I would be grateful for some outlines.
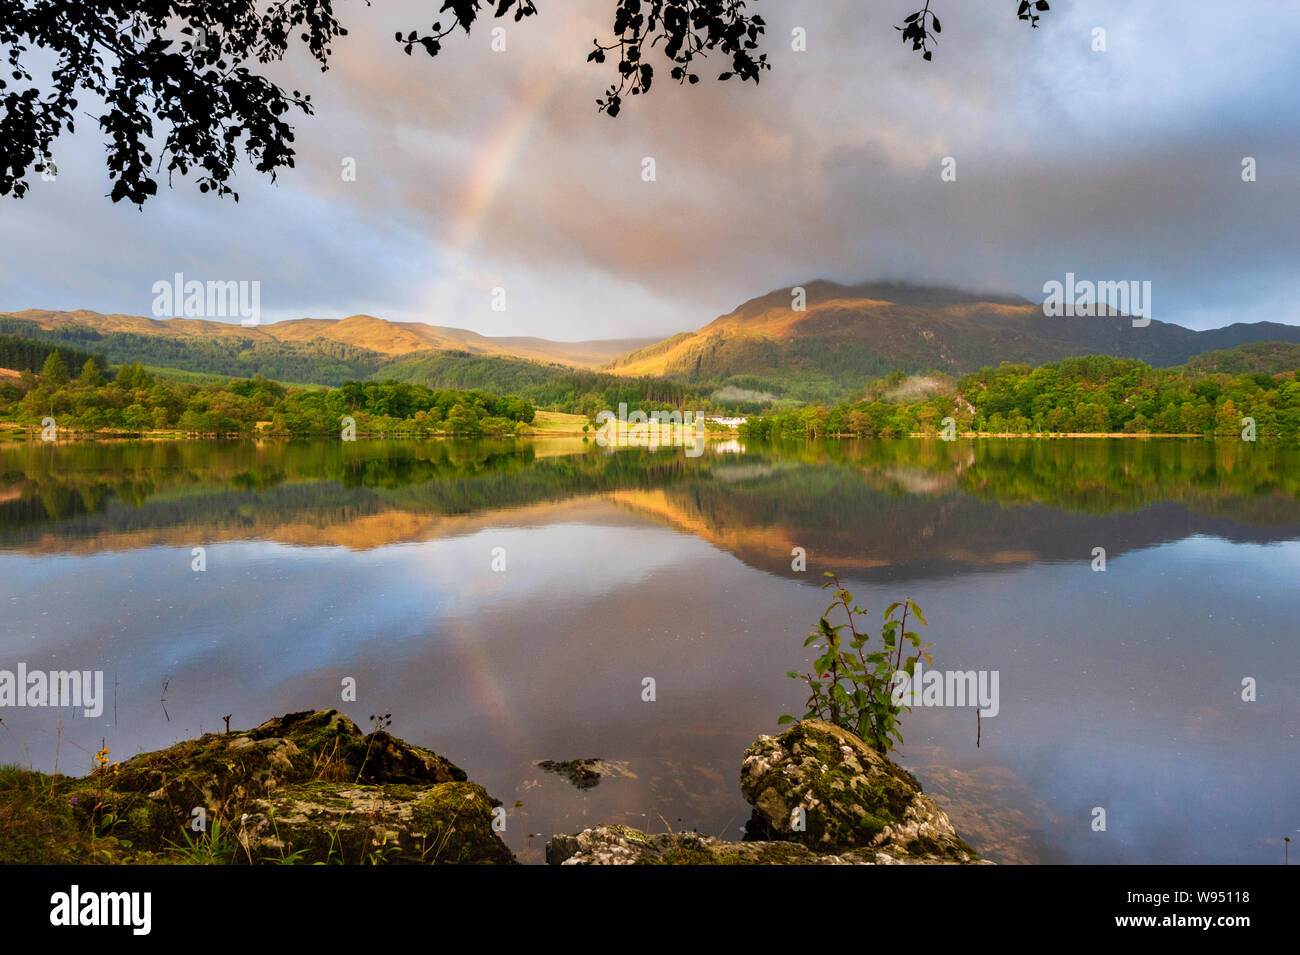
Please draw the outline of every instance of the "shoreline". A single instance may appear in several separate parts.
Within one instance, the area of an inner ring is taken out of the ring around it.
[[[111,441],[126,440],[168,442],[173,441],[208,440],[245,441],[339,439],[338,431],[297,434],[290,432],[184,432],[170,429],[138,432],[115,430],[83,431],[61,426],[59,437],[53,441],[42,441],[39,427],[19,426],[0,422],[0,441],[11,440],[20,443],[37,443],[58,444],[85,441]],[[552,427],[545,427],[534,430],[498,434],[467,435],[450,432],[356,432],[356,440],[456,440],[583,439],[595,444],[596,433]],[[701,437],[724,440],[740,438],[739,431],[733,430],[707,430]]]
[[[740,755],[740,793],[752,809],[743,840],[730,841],[692,831],[654,833],[596,819],[576,833],[550,825],[528,838],[522,861],[504,837],[521,819],[518,800],[512,809],[442,754],[388,733],[388,717],[373,717],[369,733],[337,708],[290,712],[245,729],[204,732],[115,763],[105,745],[88,774],[78,777],[10,765],[0,770],[0,808],[6,812],[9,836],[0,846],[0,864],[63,864],[93,860],[97,865],[330,865],[516,864],[531,862],[531,839],[545,837],[544,860],[548,865],[723,864],[990,865],[959,834],[945,811],[911,773],[840,726],[805,718],[777,735],[760,734]]]
[[[60,429],[60,437],[51,444],[79,441],[105,441],[128,440],[152,441],[223,440],[312,440],[338,437],[336,431],[302,434],[266,431],[218,433],[214,432],[186,432],[170,429],[135,432],[119,430],[80,431],[69,427]],[[368,440],[456,440],[585,439],[595,442],[596,428],[584,433],[571,419],[579,417],[562,413],[538,411],[542,426],[525,431],[493,435],[465,435],[452,432],[357,432],[356,438]],[[1069,439],[1201,439],[1240,438],[1237,431],[1219,433],[1183,432],[988,432],[964,431],[957,434],[958,439],[1037,439],[1046,440]],[[802,440],[893,440],[914,439],[945,440],[936,432],[910,432],[896,437],[867,436],[850,433],[834,433],[811,439],[803,435]],[[0,441],[10,440],[40,443],[40,428],[0,421]],[[792,435],[773,438],[747,438],[740,429],[709,428],[702,437],[719,440],[742,439],[760,441],[779,441],[797,437]],[[1285,440],[1288,436],[1275,432],[1260,432],[1260,438]]]
[[[130,441],[173,442],[211,440],[231,441],[300,440],[335,439],[335,432],[302,434],[284,432],[230,433],[157,431],[143,432],[107,431],[84,432],[68,429],[55,441],[41,441],[38,429],[0,427],[0,442],[60,444],[93,441]],[[445,432],[418,434],[402,432],[357,432],[356,440],[447,440],[482,441],[585,439],[593,442],[591,435],[551,429],[519,433],[492,435],[462,435]],[[1015,433],[965,432],[957,435],[957,439],[1026,439],[1047,440],[1070,439],[1187,439],[1214,440],[1232,438],[1239,440],[1234,432],[1218,434],[1190,433]],[[860,440],[883,441],[906,440],[946,440],[935,434],[913,432],[906,435],[887,438],[838,433],[805,440]],[[749,438],[734,430],[707,432],[704,437],[716,440],[741,439],[759,441],[786,440],[787,436],[773,439]],[[1265,439],[1286,439],[1283,434],[1263,433],[1258,436]]]
[[[960,438],[1040,438],[1044,439],[1065,438],[1130,438],[1134,439],[1151,438],[1210,438],[1231,436],[1237,432],[1226,432],[1221,435],[1200,433],[1126,432],[968,432],[959,433]],[[907,437],[918,438],[939,438],[938,434],[932,433],[912,432]]]

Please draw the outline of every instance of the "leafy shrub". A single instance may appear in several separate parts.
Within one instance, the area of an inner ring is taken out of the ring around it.
[[[898,716],[909,708],[893,702],[892,691],[899,672],[911,678],[918,658],[933,663],[928,644],[922,645],[919,635],[906,629],[909,613],[924,625],[928,624],[913,600],[892,603],[884,612],[879,649],[869,649],[870,634],[857,631],[856,617],[869,613],[854,603],[852,594],[843,587],[834,573],[828,572],[823,589],[835,587],[835,598],[805,641],[804,647],[817,642],[819,653],[811,673],[787,672],[788,677],[806,682],[810,691],[803,719],[821,719],[854,733],[879,752],[886,753],[903,740],[898,727]],[[832,625],[828,617],[839,606],[847,616],[846,624]],[[777,721],[782,724],[793,722],[795,718],[787,714]],[[904,657],[905,643],[913,652]],[[849,630],[847,642],[842,631]]]

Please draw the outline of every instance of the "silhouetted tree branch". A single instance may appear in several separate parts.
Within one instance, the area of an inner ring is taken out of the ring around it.
[[[334,39],[348,34],[335,15],[331,0],[0,0],[0,47],[9,69],[0,82],[0,196],[23,197],[29,188],[28,173],[53,171],[52,144],[65,131],[74,133],[80,96],[96,100],[94,120],[105,135],[112,201],[128,200],[139,205],[158,191],[156,176],[194,173],[201,192],[239,197],[228,183],[240,154],[274,181],[278,169],[294,166],[293,128],[285,119],[291,108],[312,115],[311,95],[284,89],[258,68],[283,59],[291,46],[300,45],[327,71]],[[595,39],[587,60],[598,64],[617,54],[617,80],[596,103],[610,117],[619,115],[625,96],[649,92],[655,72],[649,56],[655,48],[671,64],[670,77],[680,83],[698,83],[698,61],[715,52],[728,59],[718,78],[757,82],[770,63],[758,47],[766,29],[762,16],[748,14],[745,0],[616,0],[611,39]],[[443,0],[430,31],[395,34],[408,55],[418,46],[435,57],[450,33],[469,30],[482,14],[519,21],[538,13],[534,0]],[[927,8],[908,17],[900,31],[929,60],[929,46],[941,23]],[[37,61],[51,60],[48,77],[35,78],[27,63],[34,47]],[[1018,16],[1038,25],[1029,2],[1018,2]],[[1032,9],[1047,10],[1047,2],[1037,0]]]
[[[895,26],[895,29],[901,31],[903,42],[911,42],[913,50],[921,52],[924,60],[928,61],[932,60],[933,52],[929,47],[936,42],[935,35],[941,32],[941,23],[937,15],[930,10],[931,0],[926,0],[924,8],[907,16],[903,26]],[[1018,19],[1029,22],[1032,27],[1037,28],[1040,17],[1034,11],[1044,12],[1050,9],[1048,0],[1016,0]]]

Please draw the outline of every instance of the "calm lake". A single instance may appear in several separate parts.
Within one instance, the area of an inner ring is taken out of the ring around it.
[[[392,713],[391,733],[444,754],[511,808],[505,838],[520,858],[539,863],[548,836],[608,821],[739,838],[749,811],[738,789],[741,752],[784,713],[802,714],[803,691],[784,672],[809,665],[802,641],[830,601],[822,572],[837,571],[876,628],[887,604],[910,596],[925,612],[935,668],[999,672],[999,714],[982,719],[979,748],[972,707],[918,707],[903,716],[900,762],[915,773],[974,847],[998,863],[1280,863],[1285,835],[1300,840],[1300,596],[1300,454],[1294,446],[1236,441],[1092,440],[883,441],[761,446],[719,442],[695,458],[676,450],[602,450],[569,440],[500,443],[379,441],[0,444],[0,668],[104,670],[106,703],[99,719],[66,709],[0,709],[0,761],[83,775],[103,740],[117,760],[230,724],[239,729],[292,710],[339,707],[368,732],[371,714]],[[536,762],[600,757],[608,775],[584,791]],[[341,702],[344,679],[356,680],[357,702]],[[807,551],[807,571],[792,570],[794,548]],[[1094,570],[1094,549],[1105,548],[1105,572]],[[643,700],[644,678],[654,678],[655,700]],[[1095,807],[1105,809],[1105,831],[1094,831]]]

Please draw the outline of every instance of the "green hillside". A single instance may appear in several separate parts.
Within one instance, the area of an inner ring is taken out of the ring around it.
[[[1288,373],[1295,374],[1300,368],[1300,343],[1288,342],[1258,342],[1238,346],[1230,349],[1212,351],[1194,356],[1184,366],[1188,371],[1199,373],[1210,373],[1215,372],[1228,374],[1259,373],[1274,375]]]

